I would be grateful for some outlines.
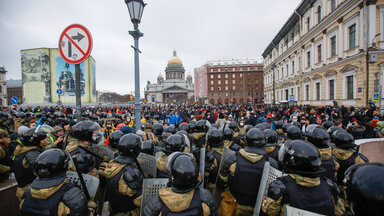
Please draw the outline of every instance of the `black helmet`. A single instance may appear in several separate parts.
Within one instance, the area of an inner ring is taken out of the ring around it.
[[[157,136],[161,136],[163,132],[163,127],[162,125],[157,123],[158,124],[154,124],[152,127],[152,132]]]
[[[295,121],[294,122],[293,120],[292,125],[296,126],[300,128],[301,126],[301,124],[299,122]]]
[[[196,122],[195,121],[191,121],[189,124],[189,129],[191,133],[194,132],[195,132],[196,126]]]
[[[228,128],[229,128],[234,132],[239,132],[239,129],[237,123],[233,121],[232,121],[228,124]]]
[[[352,135],[346,132],[340,131],[335,131],[333,135],[334,136],[334,140],[333,140],[336,147],[344,149],[354,149],[356,146],[354,138]]]
[[[307,126],[306,129],[305,134],[306,132],[306,136],[310,136],[313,129],[315,128],[319,128],[321,126],[317,124],[311,124]]]
[[[36,146],[36,142],[34,141],[32,137],[33,137],[34,131],[35,133],[36,128],[31,128],[29,129],[24,133],[22,137],[23,143],[23,145],[28,146]],[[40,142],[37,144],[38,145]]]
[[[69,155],[67,154],[62,150],[57,148],[52,148],[54,149],[49,149],[43,152],[37,157],[34,169],[39,179],[48,178],[52,178],[63,174],[67,171],[68,165],[68,163],[70,159]]]
[[[68,168],[68,164],[70,160],[70,155],[62,150],[57,148],[53,148],[45,151],[40,154],[37,158],[35,163],[34,170],[38,177],[31,185],[35,188],[45,188],[55,186],[61,183],[65,180],[66,176],[66,172]]]
[[[154,151],[154,145],[152,141],[151,140],[147,140],[143,142],[142,143],[141,152],[151,155],[153,155]]]
[[[275,131],[271,129],[266,129],[263,131],[266,139],[266,146],[275,146],[277,142],[277,135],[276,131]]]
[[[171,125],[167,127],[165,131],[166,132],[173,134],[177,133],[176,132],[176,130],[174,126]]]
[[[254,128],[254,126],[252,125],[246,125],[245,128],[247,133],[250,129]]]
[[[308,138],[308,142],[312,143],[314,145],[318,148],[328,148],[330,143],[330,139],[329,135],[324,129],[320,128],[316,128],[312,130],[311,134]]]
[[[164,153],[169,154],[178,151],[183,152],[185,147],[183,139],[180,134],[173,134],[175,135],[171,135],[166,139],[164,149],[163,148]]]
[[[287,137],[292,140],[295,140],[302,139],[302,132],[300,128],[293,125],[291,125],[291,126],[287,128]]]
[[[321,157],[319,152],[315,146],[310,143],[306,142],[302,140],[291,140],[293,141],[288,141],[283,144],[279,151],[278,159],[281,164],[284,170],[288,173],[296,173],[304,176],[311,177],[317,176],[326,170],[321,166]]]
[[[345,171],[346,176],[344,180],[347,186],[346,191],[348,201],[352,214],[358,216],[366,216],[364,215],[376,216],[383,215],[384,209],[384,184],[382,180],[384,177],[384,164],[380,163],[365,163],[363,164],[357,164],[350,167]]]
[[[200,120],[196,123],[195,131],[198,132],[206,132],[208,128],[207,129],[206,120],[204,119]]]
[[[189,132],[189,125],[186,123],[182,123],[178,126],[178,130],[180,131],[184,131]]]
[[[279,129],[283,129],[284,121],[282,120],[280,120],[276,122],[276,130]]]
[[[260,123],[265,126],[266,129],[271,129],[271,126],[266,122],[262,122],[264,123]]]
[[[190,146],[191,138],[189,134],[185,131],[179,131],[175,133],[179,135],[183,138],[183,143],[188,146]]]
[[[322,123],[322,127],[326,129],[327,130],[334,125],[332,121],[326,121]]]
[[[217,124],[216,123],[212,123],[210,127],[210,128],[214,128],[219,129]]]
[[[39,146],[41,141],[46,139],[47,138],[47,134],[53,131],[53,128],[48,125],[44,124],[45,125],[41,125],[35,128],[29,129],[23,136],[23,144],[27,146]]]
[[[284,133],[287,133],[287,129],[292,126],[294,125],[288,123],[284,123],[282,127]]]
[[[248,153],[249,152],[260,154],[264,154],[266,153],[264,149],[265,144],[266,142],[264,134],[260,129],[256,128],[251,128],[246,134],[246,144],[245,149]]]
[[[223,133],[223,139],[226,140],[232,140],[233,138],[233,132],[232,130],[228,128],[224,128]]]
[[[117,147],[119,155],[121,156],[130,157],[137,157],[139,154],[141,150],[141,139],[138,135],[131,133],[130,133],[121,137],[120,139]]]
[[[93,140],[92,138],[95,131],[96,131],[101,128],[100,127],[97,123],[90,121],[81,121],[73,126],[71,130],[72,136],[77,139],[83,141],[88,141],[92,142]]]
[[[199,182],[198,178],[199,174],[198,167],[194,159],[188,155],[184,153],[176,153],[172,158],[169,163],[170,175],[171,175],[170,182],[172,186],[172,190],[177,193],[186,193],[193,190],[198,186]]]
[[[110,147],[116,149],[118,145],[120,139],[124,134],[123,132],[119,131],[115,131],[111,133],[109,137],[109,143]]]
[[[221,131],[219,129],[213,128],[214,129],[210,129],[207,134],[207,144],[211,147],[219,147],[223,146],[223,135]]]
[[[260,123],[256,125],[255,128],[257,128],[261,130],[262,131],[264,131],[266,129],[265,125],[264,125]]]
[[[327,130],[327,131],[330,137],[331,142],[333,143],[334,141],[334,136],[337,134],[334,132],[338,131],[340,131],[347,132],[342,128],[337,126],[333,126],[331,127]]]

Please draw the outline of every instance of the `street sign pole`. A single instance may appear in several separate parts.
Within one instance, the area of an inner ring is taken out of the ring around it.
[[[76,91],[76,114],[77,122],[81,121],[81,94],[80,77],[80,64],[76,64],[75,67],[75,75],[76,81],[75,85]]]

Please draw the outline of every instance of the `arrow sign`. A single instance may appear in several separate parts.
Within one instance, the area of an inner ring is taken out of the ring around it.
[[[63,94],[63,90],[59,88],[59,90],[58,88],[56,92],[58,95],[62,95]]]
[[[78,40],[79,43],[85,36],[81,34],[78,32],[77,31],[77,36],[72,36],[71,38],[74,40]]]
[[[18,102],[18,98],[15,96],[14,95],[11,99],[11,103],[13,104],[17,104]]]
[[[78,64],[82,62],[90,55],[92,48],[92,38],[90,32],[83,26],[79,24],[72,24],[66,28],[62,33],[59,39],[59,48],[60,54],[64,61],[70,64]]]

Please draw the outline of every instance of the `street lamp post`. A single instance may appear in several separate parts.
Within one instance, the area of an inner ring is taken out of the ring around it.
[[[139,38],[143,36],[143,33],[140,32],[138,28],[138,24],[140,23],[144,7],[146,4],[141,0],[125,0],[126,5],[127,5],[131,20],[134,26],[134,30],[133,31],[129,31],[129,34],[133,37],[134,41],[134,46],[131,47],[134,49],[135,72],[135,116],[136,130],[139,130],[141,127],[141,109],[140,92],[140,88],[139,65],[139,51],[140,53],[139,46]]]

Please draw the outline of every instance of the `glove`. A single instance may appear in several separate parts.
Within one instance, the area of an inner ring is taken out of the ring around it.
[[[232,143],[232,145],[230,147],[231,150],[235,151],[239,151],[241,148],[241,146],[235,143]]]
[[[94,201],[90,200],[88,203],[88,209],[90,213],[90,215],[96,215],[96,211],[97,205]]]

